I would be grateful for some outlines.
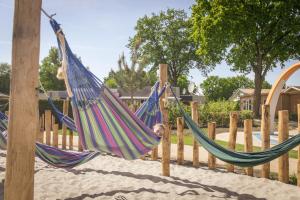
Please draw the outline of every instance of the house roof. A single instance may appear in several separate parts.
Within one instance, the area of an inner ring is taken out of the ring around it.
[[[250,96],[254,95],[254,89],[250,88],[240,88],[235,91],[229,99],[232,100],[237,101],[242,96]],[[300,86],[289,86],[288,88],[282,89],[281,94],[300,94]],[[262,95],[268,95],[271,89],[262,89],[261,92]]]

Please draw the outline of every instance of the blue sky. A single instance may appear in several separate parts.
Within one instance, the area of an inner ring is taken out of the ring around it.
[[[84,64],[88,66],[99,78],[106,77],[111,68],[116,68],[119,55],[123,52],[128,55],[128,50],[126,47],[129,37],[134,35],[134,27],[138,18],[170,8],[177,8],[186,10],[187,13],[191,13],[190,8],[194,1],[190,0],[98,0],[43,0],[43,8],[50,13],[56,13],[55,19],[61,24],[67,37],[71,47],[76,54],[80,56]],[[11,63],[11,46],[13,19],[13,0],[0,0],[0,17],[1,21],[0,46],[0,62],[6,62]],[[42,15],[41,22],[41,39],[40,60],[46,56],[50,47],[56,45],[56,40],[47,18]],[[230,67],[225,63],[221,63],[208,75],[229,76],[235,76],[239,74],[229,71]],[[205,79],[198,70],[191,70],[190,75],[190,79],[197,83],[201,83]],[[272,84],[283,70],[278,67],[273,71],[268,73],[266,80]],[[298,78],[300,74],[298,71],[288,82],[289,85],[300,85]],[[296,61],[288,61],[286,66],[288,66]],[[253,79],[253,74],[249,74],[248,77]]]

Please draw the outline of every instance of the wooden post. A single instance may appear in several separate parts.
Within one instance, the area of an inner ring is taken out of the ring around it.
[[[262,147],[262,151],[264,151],[270,148],[270,106],[268,105],[262,105],[261,110],[262,114],[261,115],[262,119],[261,120],[261,129]],[[262,172],[261,177],[265,178],[269,178],[270,174],[270,163],[266,163],[262,165]]]
[[[288,139],[289,133],[289,119],[288,110],[283,110],[278,112],[278,143],[281,143]],[[287,153],[278,158],[279,163],[278,161],[278,180],[282,182],[287,183],[289,182],[289,162],[288,153]]]
[[[297,186],[300,187],[300,145],[298,148],[298,159],[297,174]],[[298,134],[300,134],[300,104],[297,104],[298,120]]]
[[[83,147],[79,137],[79,134],[77,138],[78,138],[78,151],[82,151],[81,152],[83,151]]]
[[[41,117],[42,122],[41,129],[44,130],[45,128],[45,117],[43,113]]]
[[[66,142],[67,128],[65,124],[63,122],[62,127],[62,149],[66,149]],[[63,113],[64,115],[68,115],[69,101],[70,100],[64,100],[63,103]]]
[[[170,135],[168,117],[168,111],[164,101],[167,101],[168,95],[168,90],[167,88],[165,92],[163,95],[160,99],[160,108],[162,112],[163,118],[163,124],[165,128],[165,131],[162,137],[162,175],[165,176],[170,176]],[[161,64],[159,65],[160,73],[160,89],[164,86],[168,79],[168,65],[166,64]]]
[[[53,139],[52,143],[54,147],[58,147],[58,140],[59,142],[58,137],[58,133],[59,125],[58,124],[54,124],[53,127]]]
[[[151,154],[151,158],[154,162],[155,161],[158,159],[158,147],[157,146],[153,148]]]
[[[252,132],[252,121],[251,119],[248,119],[244,120],[244,148],[245,152],[251,152],[253,151],[253,147]],[[252,176],[253,176],[253,167],[247,167],[246,170],[245,169],[247,175]]]
[[[195,167],[199,167],[199,145],[197,141],[193,135],[193,166]],[[197,123],[198,125],[198,118],[199,120],[198,113],[198,103],[196,102],[191,102],[191,106],[192,116],[193,121]]]
[[[39,120],[37,131],[36,134],[37,134],[36,137],[36,141],[42,143],[43,141],[43,137],[42,139],[43,133],[42,135],[41,129],[42,121],[40,117]]]
[[[15,0],[14,13],[13,38],[12,47],[12,65],[10,85],[10,93],[8,133],[8,141],[6,163],[5,183],[4,190],[4,200],[16,200],[20,199],[32,200],[34,195],[34,169],[35,143],[38,120],[38,96],[39,56],[40,28],[40,20],[41,0],[23,1],[25,0]]]
[[[74,131],[70,130],[69,139],[69,149],[72,150],[73,150],[73,132]]]
[[[216,123],[214,122],[209,122],[208,125],[208,136],[211,140],[215,140],[216,134]],[[216,167],[216,158],[210,153],[208,153],[208,168],[211,169],[215,169]]]
[[[55,123],[55,117],[52,113],[51,120],[51,129],[53,132],[53,127]]]
[[[177,164],[183,164],[184,160],[184,132],[183,134],[184,128],[184,121],[182,117],[178,117],[177,120],[177,140],[178,138],[177,143]]]
[[[229,134],[229,138],[228,149],[235,151],[236,143],[237,131],[238,117],[238,113],[236,112],[231,112],[230,115],[230,121]],[[227,167],[227,171],[230,172],[234,172],[234,166],[230,164],[228,164]]]
[[[46,110],[45,113],[45,124],[46,140],[46,144],[49,145],[51,144],[51,112],[50,110]]]

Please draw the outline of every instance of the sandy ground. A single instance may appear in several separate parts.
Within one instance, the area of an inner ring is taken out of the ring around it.
[[[85,164],[75,168],[67,170],[54,168],[47,165],[36,158],[35,186],[35,199],[39,200],[52,199],[80,200],[97,199],[131,200],[135,199],[139,200],[158,199],[162,200],[167,199],[199,199],[203,200],[208,199],[218,199],[261,200],[265,199],[280,200],[296,200],[300,199],[300,189],[295,186],[285,184],[275,181],[260,178],[256,178],[225,172],[221,170],[208,170],[205,168],[195,168],[176,165],[171,164],[171,177],[165,177],[161,176],[161,163],[156,161],[146,161],[140,160],[128,161],[119,158],[108,156],[100,156]],[[0,181],[4,179],[5,163],[5,152],[0,150]],[[3,183],[0,182],[0,200],[3,193]]]

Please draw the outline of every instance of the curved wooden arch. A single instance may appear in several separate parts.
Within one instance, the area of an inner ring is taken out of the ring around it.
[[[294,64],[283,72],[273,85],[270,91],[266,100],[266,105],[270,105],[270,129],[272,133],[274,129],[274,121],[276,108],[279,98],[281,91],[283,87],[286,82],[290,77],[293,74],[299,69],[300,69],[300,62],[299,62],[295,64]]]

